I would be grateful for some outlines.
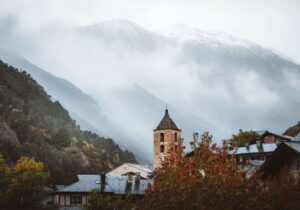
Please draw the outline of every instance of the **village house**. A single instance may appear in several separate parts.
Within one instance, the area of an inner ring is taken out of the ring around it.
[[[268,130],[264,130],[262,131],[256,131],[256,132],[259,136],[259,137],[258,141],[259,140],[263,143],[273,143],[277,142],[288,141],[292,140],[292,137],[284,135],[281,135],[270,132]]]
[[[264,163],[259,169],[257,173],[261,173],[263,179],[266,179],[274,177],[280,173],[283,169],[286,169],[288,174],[292,175],[296,180],[300,179],[300,140],[296,138],[292,141],[286,142],[281,142],[277,148],[273,153],[269,159],[269,160]]]
[[[237,163],[241,164],[246,165],[254,161],[260,161],[264,162],[266,160],[270,157],[277,147],[277,143],[262,143],[261,141],[257,141],[257,143],[249,145],[247,144],[243,147],[238,147],[234,148],[230,147],[228,149],[228,153],[231,155],[235,155],[236,159],[237,159]]]
[[[255,144],[250,144],[246,143],[245,146],[239,147],[233,147],[231,143],[227,143],[228,147],[228,155],[234,155],[238,164],[239,170],[244,171],[247,175],[248,178],[252,176],[266,161],[268,161],[281,142],[289,142],[294,139],[293,137],[276,134],[265,130],[263,131],[256,131],[258,137]],[[186,154],[186,158],[194,155],[194,151],[191,151]],[[296,138],[300,138],[300,136]]]
[[[289,136],[285,136],[273,133],[270,132],[266,130],[267,131],[256,131],[256,132],[259,136],[255,144],[250,144],[246,143],[245,146],[241,147],[232,147],[229,143],[228,152],[231,155],[235,155],[237,162],[238,163],[242,165],[254,165],[259,166],[264,162],[269,159],[272,154],[276,149],[278,145],[282,142],[287,142],[292,140],[293,138]]]
[[[142,197],[150,183],[151,185],[153,180],[145,180],[140,178],[139,174],[134,176],[130,174],[126,176],[107,176],[104,172],[99,175],[78,175],[78,181],[70,185],[64,187],[56,191],[53,196],[53,201],[54,205],[58,206],[60,210],[69,209],[81,209],[87,203],[90,191],[96,190],[101,193],[111,196],[125,196],[130,193],[136,200]]]

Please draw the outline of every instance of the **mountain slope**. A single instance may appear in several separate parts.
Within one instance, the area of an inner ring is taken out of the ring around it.
[[[23,155],[31,156],[45,163],[46,169],[51,173],[51,181],[54,183],[71,183],[77,173],[97,173],[108,170],[124,162],[135,162],[134,155],[127,151],[123,151],[115,144],[113,140],[100,137],[96,134],[89,131],[82,131],[58,101],[52,102],[49,95],[44,91],[43,87],[39,86],[25,71],[20,71],[7,65],[0,61],[0,143],[0,151],[8,161],[13,162]]]
[[[285,135],[286,135],[294,137],[299,133],[300,133],[300,121],[295,125],[290,127],[282,134]]]
[[[101,110],[117,127],[121,131],[131,138],[123,140],[128,148],[139,147],[141,151],[148,151],[148,159],[152,160],[152,130],[160,119],[166,103],[170,105],[173,118],[177,116],[186,116],[177,118],[175,123],[185,131],[184,137],[187,141],[192,137],[191,131],[211,130],[216,142],[229,137],[240,129],[247,130],[270,130],[281,134],[284,129],[300,119],[299,107],[300,103],[300,68],[297,63],[271,50],[250,42],[222,33],[205,32],[184,26],[163,33],[150,31],[134,23],[124,20],[114,20],[84,27],[66,28],[61,27],[57,28],[49,28],[31,33],[29,41],[17,40],[29,48],[11,45],[0,38],[0,44],[14,50],[19,54],[39,66],[54,74],[66,79],[91,96],[101,105]],[[19,34],[3,34],[2,37],[24,37]],[[98,128],[97,123],[92,123],[93,127]]]
[[[103,112],[100,105],[90,96],[84,93],[78,88],[74,85],[65,79],[59,78],[36,66],[25,59],[17,55],[10,51],[0,48],[0,58],[6,62],[26,71],[45,88],[46,92],[50,94],[53,100],[58,100],[69,112],[73,119],[75,119],[82,128],[93,131],[101,135],[112,137],[116,140],[118,144],[122,145],[122,147],[126,148],[126,144],[123,143],[131,139],[125,134],[120,131],[120,130]]]
[[[90,124],[99,124],[98,130],[93,130],[107,135],[106,131],[111,123],[107,117],[103,114],[101,108],[97,102],[93,98],[89,96],[84,93],[74,85],[66,80],[56,77],[51,74],[32,64],[25,59],[9,51],[0,48],[0,53],[1,59],[17,67],[25,70],[33,76],[45,89],[49,93],[50,93],[53,99],[56,100],[62,101],[62,103],[70,112],[77,113],[79,121],[83,121],[82,124],[86,124],[91,127],[83,127],[86,129],[96,129]]]
[[[205,32],[184,26],[180,28],[175,32],[171,30],[167,33],[155,33],[130,22],[122,20],[115,20],[84,27],[83,37],[98,48],[96,52],[103,56],[102,60],[109,60],[116,65],[107,67],[117,75],[124,75],[123,83],[132,85],[136,84],[149,91],[153,95],[174,106],[203,120],[216,127],[223,128],[214,133],[218,140],[229,136],[240,128],[257,130],[266,129],[281,133],[284,128],[300,118],[298,108],[300,104],[299,93],[300,95],[300,66],[289,59],[269,49],[264,48],[254,43],[240,39],[224,33],[215,33]],[[152,37],[150,43],[156,47],[148,48],[147,44],[141,43],[142,37]],[[99,68],[106,65],[93,61],[89,61]],[[131,108],[132,104],[125,108],[137,113],[138,109]],[[109,90],[119,88],[119,84],[112,84]],[[107,113],[110,107],[104,107],[105,99],[100,102]],[[127,101],[134,97],[133,91],[131,97],[128,93]],[[102,97],[108,95],[99,93],[97,99]],[[112,37],[107,43],[105,37]],[[107,51],[106,55],[101,54],[102,50]],[[108,75],[108,80],[114,80]],[[118,104],[122,106],[121,99]],[[113,90],[109,94],[114,94]]]

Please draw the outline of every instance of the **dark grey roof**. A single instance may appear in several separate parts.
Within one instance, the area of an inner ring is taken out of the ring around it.
[[[294,141],[290,141],[286,142],[281,142],[277,148],[273,153],[269,159],[261,166],[257,172],[257,173],[262,174],[262,178],[265,179],[271,176],[275,175],[279,172],[281,168],[285,167],[292,159],[297,158],[299,157],[300,153],[300,142]]]
[[[294,150],[300,154],[300,142],[298,141],[293,141],[295,142],[292,141],[290,142],[284,142],[284,143]]]
[[[128,176],[106,176],[106,182],[103,189],[103,192],[108,193],[121,194],[125,194],[130,191],[131,194],[144,194],[146,189],[147,189],[148,183],[152,184],[152,180],[144,180],[140,179],[139,184],[139,186],[136,181],[136,176],[133,176],[132,181],[133,182],[128,182],[127,180]],[[92,191],[93,190],[97,189],[101,190],[100,175],[78,175],[78,181],[74,183],[56,191],[56,192],[60,193],[75,192],[85,192],[87,193]]]
[[[259,131],[255,131],[257,134],[258,135],[260,136],[266,133],[267,132],[269,131],[265,130],[261,130]]]
[[[157,127],[156,128],[155,130],[179,130],[174,122],[170,117],[168,111],[168,109],[165,110],[165,114],[164,116]]]
[[[276,134],[271,132],[267,130],[263,130],[259,131],[255,131],[257,134],[258,136],[259,134],[260,138],[264,136],[265,135],[272,135],[288,140],[292,140],[293,137],[285,135]]]
[[[293,141],[300,141],[300,132],[294,137]]]

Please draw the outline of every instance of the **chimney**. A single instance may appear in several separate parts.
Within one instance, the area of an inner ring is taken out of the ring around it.
[[[99,190],[104,191],[105,190],[106,180],[106,176],[105,172],[102,172],[100,175],[100,179],[101,189]]]
[[[246,149],[249,150],[249,143],[247,141],[245,144]]]
[[[126,189],[126,193],[128,193],[132,191],[132,174],[129,173],[127,176]]]
[[[139,191],[140,185],[140,172],[138,172],[136,173],[135,182],[135,191]]]
[[[256,141],[256,143],[257,147],[261,147],[262,145],[261,141],[260,140]]]
[[[127,181],[130,182],[134,181],[133,180],[132,174],[130,172],[127,177]]]
[[[229,142],[229,144],[228,148],[230,151],[233,150],[233,146],[232,142]]]

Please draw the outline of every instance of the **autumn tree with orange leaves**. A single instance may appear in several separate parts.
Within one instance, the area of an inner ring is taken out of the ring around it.
[[[202,136],[202,140],[195,145],[193,154],[188,157],[183,155],[182,147],[179,151],[170,154],[162,164],[162,167],[156,170],[153,186],[147,190],[145,197],[138,205],[138,209],[153,210],[234,210],[266,209],[270,210],[281,209],[297,209],[297,203],[288,204],[289,198],[284,195],[288,188],[293,189],[295,193],[300,188],[292,181],[286,186],[286,182],[264,182],[257,177],[247,178],[245,173],[239,170],[234,156],[228,156],[226,147],[220,148],[215,145],[210,146],[211,136],[206,133]],[[288,195],[292,194],[291,191]]]
[[[153,185],[147,190],[144,198],[136,203],[132,199],[129,203],[125,200],[107,198],[100,194],[92,194],[86,209],[96,209],[94,210],[111,208],[117,210],[127,209],[148,210],[300,210],[300,183],[298,182],[285,171],[272,180],[261,180],[259,174],[254,174],[251,178],[239,169],[234,156],[228,155],[226,145],[223,145],[222,149],[214,145],[210,145],[212,141],[212,136],[206,131],[201,137],[201,142],[192,142],[193,152],[188,155],[183,155],[183,149],[179,146],[177,151],[169,154],[163,163],[161,168],[156,169],[154,179]]]

